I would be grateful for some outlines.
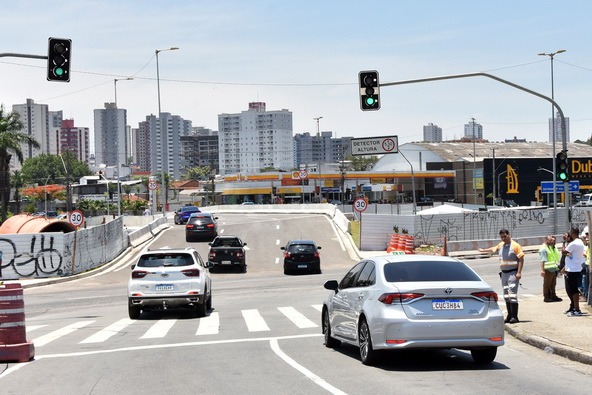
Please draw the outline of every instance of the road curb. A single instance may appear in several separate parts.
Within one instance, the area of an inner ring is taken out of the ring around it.
[[[587,352],[562,344],[555,342],[543,337],[527,333],[516,327],[517,324],[505,324],[505,330],[506,332],[517,339],[523,342],[543,350],[548,353],[558,355],[566,358],[570,360],[590,365],[592,365],[592,353]]]

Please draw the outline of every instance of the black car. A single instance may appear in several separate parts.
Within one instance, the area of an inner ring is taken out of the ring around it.
[[[199,212],[200,213],[192,213],[186,223],[185,228],[186,241],[189,242],[200,238],[212,240],[218,235],[217,228],[217,221],[218,217],[213,217],[212,214]]]
[[[321,274],[320,257],[319,251],[321,247],[316,245],[315,241],[309,240],[291,240],[285,246],[280,249],[284,251],[284,262],[283,266],[285,275],[296,271],[305,271],[318,274]]]
[[[195,206],[191,205],[189,206],[185,206],[176,211],[174,217],[174,223],[177,224],[185,224],[189,218],[189,216],[193,213],[200,212],[199,208]]]

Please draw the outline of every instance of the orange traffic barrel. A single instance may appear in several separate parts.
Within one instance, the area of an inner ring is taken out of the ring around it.
[[[23,289],[19,283],[0,285],[0,361],[12,361],[25,362],[31,360],[34,356],[34,346],[32,342],[27,342],[26,338],[25,315],[24,306]]]

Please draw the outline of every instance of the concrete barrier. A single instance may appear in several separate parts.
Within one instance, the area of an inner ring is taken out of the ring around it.
[[[135,247],[151,239],[163,230],[169,227],[168,221],[166,217],[161,217],[157,219],[152,221],[146,225],[136,230],[129,233],[129,242],[132,247]]]

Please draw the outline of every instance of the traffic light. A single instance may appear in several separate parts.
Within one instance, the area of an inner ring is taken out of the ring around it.
[[[566,150],[563,150],[556,155],[556,177],[557,181],[561,181],[565,182],[569,181],[569,170],[567,152]]]
[[[361,71],[359,75],[360,104],[362,111],[380,110],[379,87],[378,71]]]
[[[56,38],[50,37],[48,40],[48,51],[47,74],[47,81],[53,81],[70,82],[70,69],[71,47],[71,39]]]

